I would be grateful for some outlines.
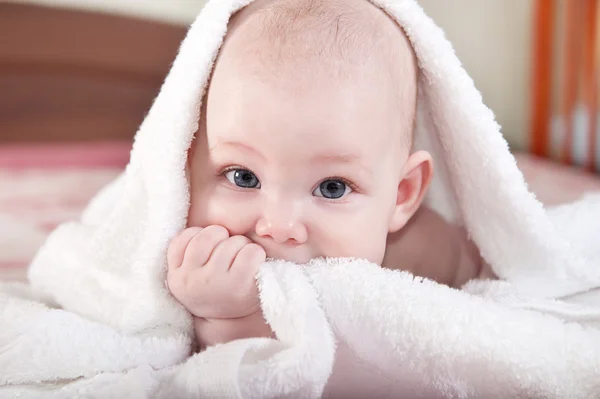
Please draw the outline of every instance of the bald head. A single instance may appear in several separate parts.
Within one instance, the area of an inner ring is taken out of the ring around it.
[[[416,97],[416,68],[411,46],[400,28],[384,13],[367,0],[256,0],[233,17],[213,71],[204,102],[190,168],[191,203],[188,220],[191,226],[223,225],[233,235],[244,235],[265,248],[268,257],[303,263],[316,257],[357,257],[381,263],[388,234],[402,227],[420,201],[431,169],[424,154],[409,154]]]
[[[360,68],[362,73],[372,72],[376,66],[379,73],[382,67],[390,69],[394,74],[415,72],[415,65],[411,47],[400,27],[383,12],[367,0],[257,0],[233,17],[231,24],[230,37],[235,37],[243,51],[243,55],[249,55],[255,60],[278,69],[317,61],[317,65],[331,74],[349,72],[353,69]],[[233,35],[239,31],[240,35]]]
[[[412,48],[402,29],[384,12],[367,0],[256,0],[233,17],[218,61],[237,63],[246,70],[268,79],[283,78],[291,92],[319,84],[319,80],[336,81],[342,84],[362,82],[366,85],[380,87],[382,106],[389,105],[400,120],[398,125],[403,131],[412,133],[414,122],[417,86],[416,82],[417,68]]]

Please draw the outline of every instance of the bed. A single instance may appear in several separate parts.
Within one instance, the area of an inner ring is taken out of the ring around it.
[[[186,31],[185,27],[128,17],[19,3],[0,2],[0,37],[12,39],[0,41],[0,278],[22,279],[27,264],[50,231],[59,223],[77,217],[82,208],[95,192],[118,174],[127,162],[132,138],[160,87]]]
[[[50,231],[59,224],[77,217],[85,205],[96,192],[121,172],[128,160],[132,137],[155,96],[186,31],[184,27],[128,17],[16,3],[0,3],[0,37],[12,37],[0,42],[0,279],[24,280],[27,265]],[[532,189],[544,203],[555,204],[576,199],[585,191],[600,190],[600,179],[588,173],[524,154],[517,154],[518,161]]]

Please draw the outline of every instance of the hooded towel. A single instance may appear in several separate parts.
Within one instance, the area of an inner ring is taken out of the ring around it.
[[[0,284],[0,396],[39,397],[239,397],[270,398],[293,397],[483,397],[487,398],[526,397],[587,398],[600,396],[600,301],[597,289],[600,285],[600,197],[594,196],[549,211],[529,192],[496,122],[439,28],[428,18],[415,0],[371,0],[404,29],[414,49],[419,64],[416,146],[432,153],[437,170],[427,200],[429,206],[453,222],[464,226],[500,280],[471,282],[461,291],[362,261],[338,259],[314,261],[304,266],[274,260],[264,264],[258,279],[264,316],[279,338],[238,340],[191,355],[191,317],[169,294],[164,285],[168,242],[185,227],[190,195],[186,173],[187,152],[198,126],[201,103],[231,16],[252,0],[211,0],[192,24],[161,90],[136,135],[126,171],[94,198],[78,221],[62,225],[54,231],[29,267],[29,285]]]

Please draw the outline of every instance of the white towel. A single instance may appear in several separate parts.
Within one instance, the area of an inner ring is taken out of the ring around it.
[[[166,250],[169,240],[185,226],[190,197],[185,172],[187,151],[197,127],[201,101],[214,60],[225,35],[230,16],[252,0],[214,0],[208,3],[191,27],[163,87],[136,135],[130,162],[123,174],[96,196],[79,221],[58,227],[41,249],[29,269],[30,285],[0,285],[0,397],[212,397],[276,398],[287,397],[386,397],[583,398],[600,397],[600,278],[600,195],[548,211],[529,192],[500,130],[440,29],[426,16],[415,0],[371,0],[402,25],[416,52],[420,71],[416,142],[434,155],[437,174],[428,199],[429,205],[449,219],[464,225],[501,280],[471,282],[461,291],[356,260],[315,261],[304,266],[275,261],[263,265],[259,278],[264,315],[279,339],[239,340],[190,356],[191,316],[170,297],[164,286]]]

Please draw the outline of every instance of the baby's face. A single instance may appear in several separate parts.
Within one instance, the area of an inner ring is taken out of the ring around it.
[[[234,235],[244,235],[264,247],[268,257],[303,263],[315,257],[357,257],[380,263],[383,258],[391,218],[396,204],[402,168],[408,151],[402,147],[396,116],[399,109],[384,104],[397,102],[385,98],[387,92],[370,81],[361,84],[359,80],[340,83],[316,75],[309,85],[299,84],[285,74],[270,78],[246,71],[243,66],[224,64],[216,68],[207,98],[200,129],[190,158],[191,204],[188,224],[192,226],[223,225]]]

